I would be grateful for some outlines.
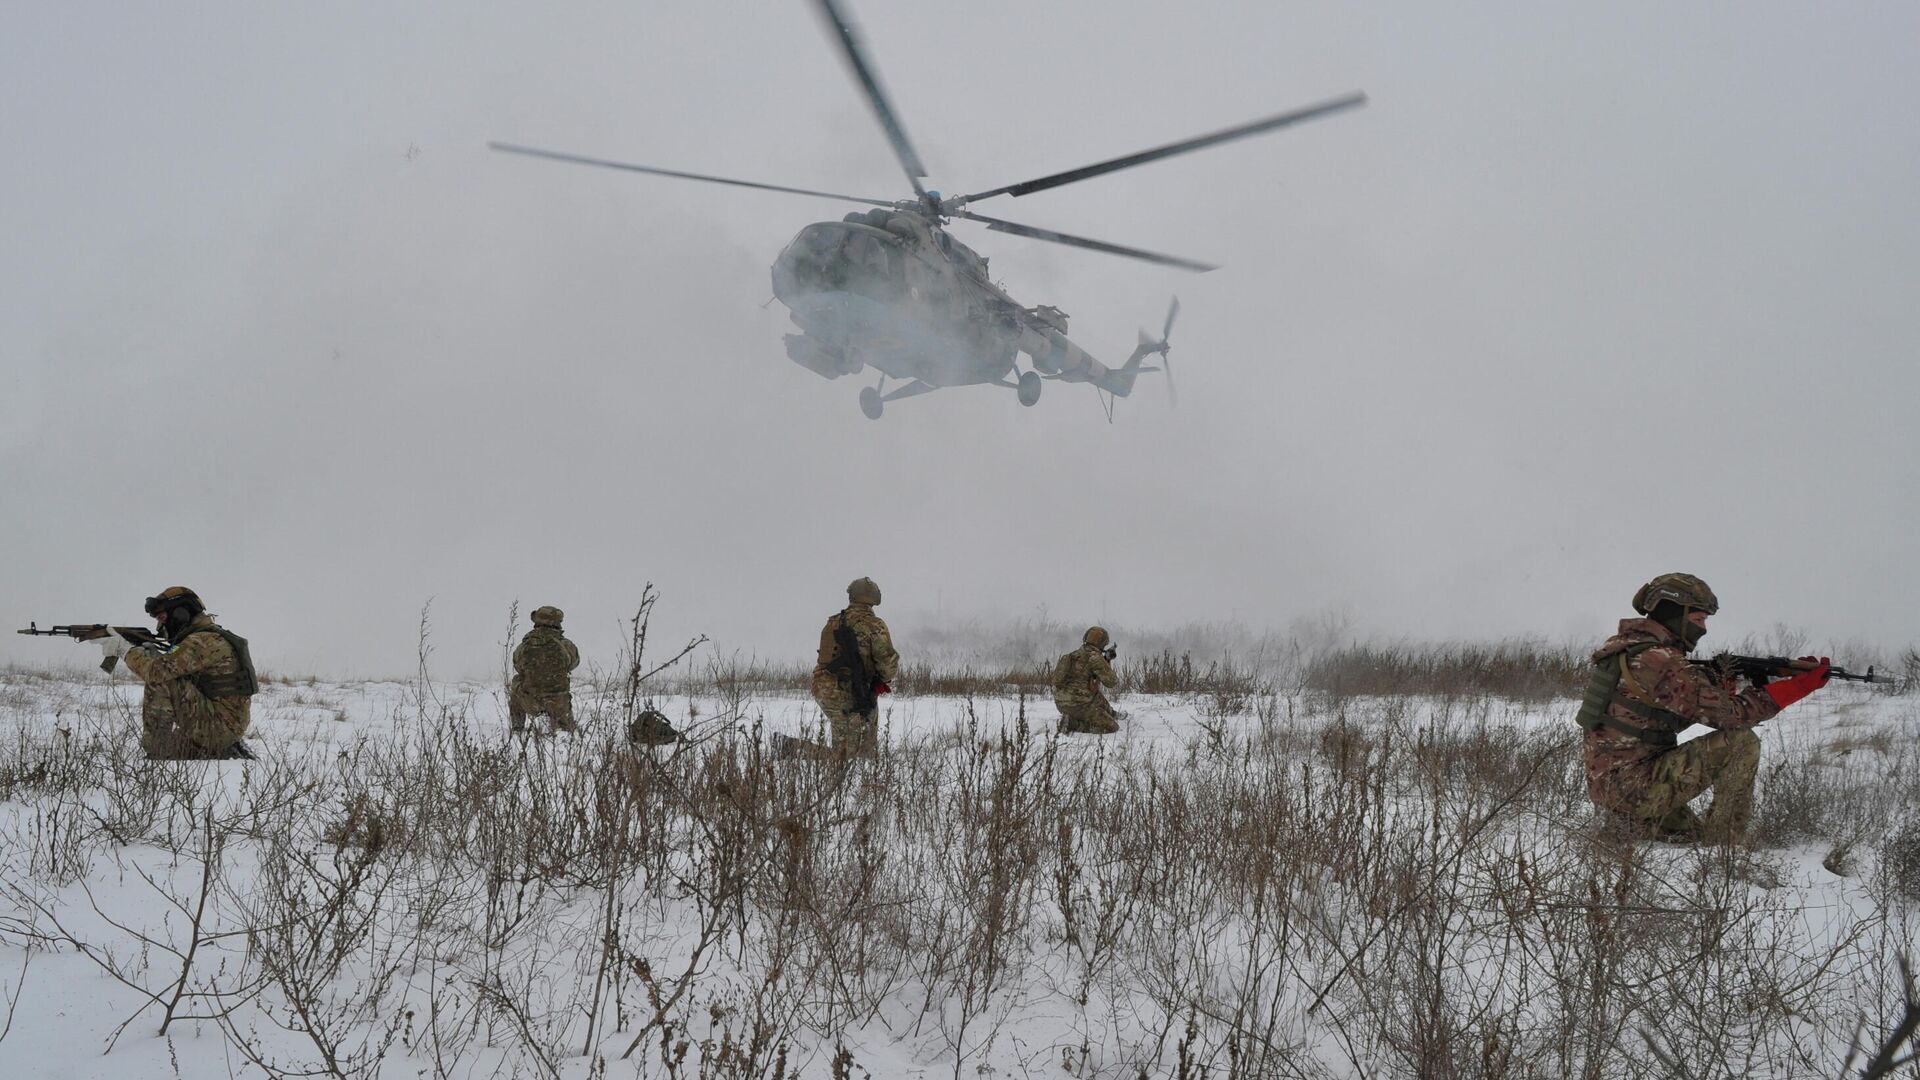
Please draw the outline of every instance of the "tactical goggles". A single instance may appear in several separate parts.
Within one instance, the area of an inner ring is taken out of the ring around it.
[[[144,602],[144,610],[149,617],[157,618],[176,607],[196,603],[196,598],[189,594],[184,594],[165,598],[156,596],[146,598]]]

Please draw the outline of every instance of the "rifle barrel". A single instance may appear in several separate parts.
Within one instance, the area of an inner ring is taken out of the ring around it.
[[[1819,665],[1794,658],[1747,656],[1732,654],[1722,654],[1713,657],[1691,660],[1696,664],[1717,669],[1727,674],[1742,674],[1752,676],[1783,677],[1790,673],[1799,673],[1813,670]],[[1877,684],[1891,684],[1897,681],[1890,676],[1876,673],[1870,666],[1864,674],[1853,673],[1840,666],[1831,666],[1828,671],[1828,678]]]

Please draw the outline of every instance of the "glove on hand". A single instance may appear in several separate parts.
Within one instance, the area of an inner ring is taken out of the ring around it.
[[[1761,689],[1782,709],[1801,700],[1828,683],[1831,663],[1828,658],[1801,657],[1803,661],[1817,662],[1817,667],[1771,683]]]
[[[117,661],[124,657],[134,647],[132,643],[116,631],[109,629],[103,637],[96,640],[102,650],[104,659]]]

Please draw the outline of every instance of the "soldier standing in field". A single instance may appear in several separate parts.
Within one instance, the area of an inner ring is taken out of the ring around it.
[[[523,732],[528,716],[548,716],[553,731],[577,732],[570,687],[570,673],[581,663],[578,649],[562,632],[563,612],[555,606],[541,606],[531,613],[533,626],[516,648],[512,657],[514,674],[508,688],[509,728],[516,734]]]
[[[848,606],[829,618],[821,631],[811,686],[812,694],[826,717],[831,737],[831,753],[838,755],[871,755],[876,751],[878,739],[878,696],[890,692],[890,684],[898,675],[899,659],[886,624],[872,609],[881,602],[881,589],[869,578],[863,577],[848,584]],[[824,749],[798,739],[779,742],[785,754],[816,757]]]
[[[118,657],[144,683],[141,745],[149,758],[159,760],[201,760],[250,757],[241,743],[250,726],[250,698],[259,688],[246,641],[218,625],[193,590],[175,585],[146,600],[145,609],[169,644],[133,645],[113,631],[99,641],[107,657]]]
[[[1687,660],[1718,608],[1717,596],[1693,574],[1670,573],[1658,576],[1635,592],[1633,607],[1643,617],[1621,621],[1618,632],[1593,653],[1594,673],[1577,720],[1585,730],[1584,755],[1589,795],[1595,804],[1617,815],[1628,832],[1674,842],[1739,843],[1745,836],[1762,745],[1753,728],[1826,684],[1830,663],[1822,657],[1813,670],[1739,691],[1727,677]],[[1717,729],[1680,746],[1676,736],[1696,723]],[[1714,800],[1703,820],[1687,804],[1709,790]]]
[[[1108,631],[1098,625],[1087,629],[1079,648],[1060,657],[1054,670],[1053,697],[1061,715],[1061,733],[1111,734],[1119,730],[1118,719],[1102,688],[1115,688],[1119,681],[1110,663],[1117,651],[1111,646]]]

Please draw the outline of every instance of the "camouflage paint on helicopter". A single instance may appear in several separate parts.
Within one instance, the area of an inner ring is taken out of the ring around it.
[[[977,222],[997,231],[1200,272],[1215,268],[1208,264],[980,215],[969,204],[1002,195],[1018,197],[1298,123],[1364,104],[1365,96],[1357,93],[1114,159],[972,194],[945,198],[920,183],[926,173],[878,79],[854,27],[834,0],[815,0],[914,189],[915,199],[891,201],[680,171],[493,142],[495,150],[595,166],[866,204],[874,209],[851,213],[840,221],[810,224],[783,250],[772,270],[773,287],[802,333],[785,336],[787,355],[797,363],[829,379],[875,368],[881,379],[860,393],[862,411],[878,420],[886,402],[956,385],[982,384],[1009,387],[1024,406],[1038,402],[1043,378],[1090,384],[1116,397],[1128,396],[1139,373],[1161,370],[1142,366],[1146,356],[1161,355],[1173,395],[1167,340],[1179,305],[1174,299],[1159,340],[1141,332],[1138,346],[1118,369],[1102,364],[1066,337],[1067,316],[1052,306],[1024,307],[990,280],[986,260],[944,228],[953,219]],[[886,393],[885,379],[907,380],[906,384]],[[1016,360],[1026,354],[1032,370],[1018,372]]]
[[[989,383],[1014,388],[1023,405],[1038,401],[1042,377],[1093,384],[1117,396],[1128,396],[1138,373],[1160,370],[1141,365],[1146,356],[1165,351],[1166,343],[1145,338],[1124,366],[1107,368],[1066,337],[1067,315],[1051,307],[1026,309],[991,281],[985,259],[947,232],[930,226],[927,215],[909,203],[896,208],[853,212],[840,221],[807,225],[780,255],[771,272],[774,292],[802,332],[785,336],[789,357],[827,379],[856,374],[868,367],[907,384],[883,396],[877,386],[862,394],[862,409],[876,418],[883,402],[951,386]],[[1029,356],[1033,372],[1016,372],[1017,354]]]

